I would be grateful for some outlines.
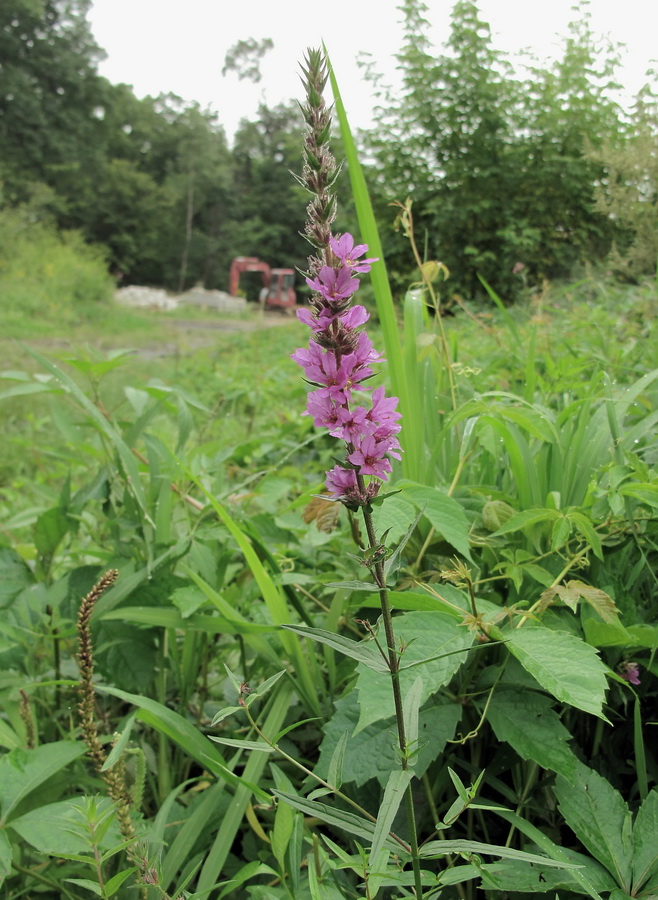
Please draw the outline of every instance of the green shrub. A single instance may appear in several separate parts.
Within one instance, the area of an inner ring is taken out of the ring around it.
[[[0,326],[5,336],[24,337],[41,333],[53,321],[72,325],[83,320],[93,320],[111,299],[112,283],[101,250],[85,245],[78,232],[59,232],[45,223],[31,221],[26,211],[21,209],[0,209]]]

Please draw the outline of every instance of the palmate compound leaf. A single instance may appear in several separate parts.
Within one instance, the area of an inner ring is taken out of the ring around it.
[[[554,631],[542,626],[530,625],[497,634],[492,629],[492,636],[504,638],[508,649],[545,690],[561,701],[606,720],[602,710],[607,685],[606,668],[593,647],[573,635],[560,631]]]
[[[530,691],[504,690],[499,688],[493,695],[488,708],[487,717],[498,740],[507,742],[523,759],[535,761],[540,766],[569,778],[573,776],[576,770],[577,758],[566,742],[572,737],[552,708],[553,701],[545,695]]]
[[[440,611],[430,612],[410,612],[394,618],[394,630],[398,644],[402,641],[405,647],[401,660],[400,682],[403,697],[407,694],[418,677],[422,680],[421,705],[451,679],[467,657],[467,651],[473,643],[473,634],[450,614]],[[356,684],[359,700],[360,716],[356,732],[373,723],[394,716],[394,706],[390,679],[371,669],[360,665]],[[383,629],[380,629],[380,641],[383,637]]]
[[[324,727],[324,736],[320,749],[320,758],[314,772],[331,783],[329,768],[339,741],[347,734],[342,764],[342,781],[347,783],[354,782],[358,788],[374,777],[384,786],[391,772],[401,769],[395,721],[393,717],[373,723],[353,734],[360,714],[355,691],[336,701],[334,714]],[[442,753],[447,740],[452,740],[463,711],[461,705],[455,702],[437,702],[420,711],[418,719],[418,742],[409,748],[417,753],[413,759],[415,777],[421,777],[433,761]]]

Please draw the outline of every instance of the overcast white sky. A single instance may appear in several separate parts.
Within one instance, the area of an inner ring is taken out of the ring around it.
[[[371,52],[378,70],[394,78],[394,55],[401,43],[399,0],[290,0],[94,0],[89,20],[96,40],[109,56],[99,69],[110,81],[130,83],[139,97],[170,91],[214,110],[231,138],[241,117],[252,117],[261,98],[271,105],[292,98],[301,99],[298,65],[307,46],[318,46],[323,38],[328,47],[353,128],[369,125],[372,96],[355,62],[359,51]],[[513,54],[528,46],[541,58],[555,57],[572,16],[573,0],[479,0],[482,18],[491,25],[495,47]],[[593,31],[627,45],[620,77],[631,97],[644,82],[644,73],[658,54],[658,0],[590,0],[589,9]],[[271,37],[275,44],[262,63],[263,80],[257,85],[237,80],[236,74],[220,75],[226,52],[238,39]],[[426,0],[433,29],[431,38],[439,48],[449,36],[449,16],[454,0]]]

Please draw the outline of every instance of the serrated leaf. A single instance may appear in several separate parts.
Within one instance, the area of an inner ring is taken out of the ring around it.
[[[635,897],[641,888],[649,879],[658,874],[658,789],[654,788],[647,796],[637,814],[633,827],[633,888],[632,892]]]
[[[490,532],[495,532],[500,528],[515,514],[516,510],[506,502],[501,500],[489,500],[484,505],[482,511],[482,516],[484,528]]]
[[[494,635],[506,640],[509,650],[544,689],[561,701],[606,720],[602,710],[607,684],[605,667],[594,648],[575,636],[564,632],[553,631],[545,627],[526,626]]]
[[[85,832],[84,819],[87,797],[76,797],[38,807],[15,819],[10,824],[12,829],[27,843],[42,853],[63,857],[91,853],[88,836]],[[121,835],[116,824],[112,823],[100,843],[102,849],[109,849],[121,842]],[[106,798],[98,798],[98,814],[103,815],[111,812],[113,804]]]
[[[579,763],[576,776],[570,781],[558,775],[555,789],[560,811],[568,825],[587,849],[613,876],[625,891],[629,892],[631,887],[632,860],[633,850],[631,816],[627,805],[619,793],[598,773]]]
[[[318,641],[347,656],[358,661],[371,670],[378,673],[388,673],[388,668],[383,658],[377,649],[371,644],[360,643],[325,630],[299,625],[283,625],[282,628],[292,631],[299,635]]]
[[[0,807],[2,811],[2,823],[9,821],[12,812],[22,800],[48,780],[53,775],[86,752],[86,746],[81,742],[59,741],[43,745],[29,750],[17,748],[0,758]]]
[[[513,860],[504,860],[494,863],[486,863],[477,867],[477,872],[482,878],[482,888],[498,891],[520,892],[542,896],[549,892],[561,890],[584,893],[581,883],[577,880],[573,870],[568,869],[562,870],[546,866]],[[606,870],[595,860],[588,856],[569,850],[563,850],[569,861],[581,867],[577,870],[580,876],[586,875],[588,880],[597,890],[608,891],[614,887],[614,881]]]
[[[463,509],[457,501],[438,488],[419,486],[404,487],[404,495],[409,497],[418,506],[423,508],[423,514],[438,533],[461,554],[467,559],[472,561],[469,544],[469,526]]]
[[[71,521],[63,510],[59,507],[54,507],[42,513],[37,520],[34,527],[34,543],[39,553],[43,555],[52,555],[71,527]]]
[[[339,741],[346,732],[349,736],[345,748],[343,771],[343,782],[354,782],[358,788],[374,777],[384,786],[391,772],[400,768],[400,754],[394,717],[370,725],[354,734],[359,716],[359,709],[355,694],[351,693],[337,701],[334,714],[324,727],[324,736],[320,750],[320,758],[315,771],[328,782],[328,766]],[[419,733],[418,746],[411,749],[418,751],[414,759],[414,774],[420,778],[431,764],[443,751],[447,740],[452,739],[463,711],[461,705],[455,702],[448,702],[423,708],[419,714]]]
[[[498,740],[507,742],[524,759],[531,759],[543,767],[571,779],[576,770],[577,758],[566,743],[572,737],[552,708],[551,699],[539,693],[527,691],[504,691],[499,689],[494,693],[488,708],[487,717]]]
[[[416,678],[420,678],[423,684],[421,705],[453,676],[466,657],[466,653],[451,653],[470,648],[473,641],[473,635],[449,614],[441,611],[431,612],[413,612],[394,617],[394,628],[397,640],[404,642],[406,648],[400,661],[404,667],[419,661],[417,666],[402,669],[400,673],[400,684],[403,695],[409,691]],[[357,732],[371,723],[394,716],[394,705],[390,681],[375,671],[361,667],[356,684],[361,712]],[[451,654],[439,658],[435,658],[441,654]],[[383,636],[383,629],[380,633],[380,641]]]
[[[420,858],[438,858],[445,855],[452,854],[472,853],[477,854],[498,856],[502,858],[522,861],[557,868],[572,869],[578,867],[573,864],[554,860],[548,858],[507,847],[474,841],[458,840],[433,841],[423,845],[419,852]]]
[[[12,847],[6,830],[2,829],[0,832],[0,887],[5,879],[10,874],[12,866]]]

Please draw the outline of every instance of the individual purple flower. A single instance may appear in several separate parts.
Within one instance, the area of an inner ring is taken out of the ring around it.
[[[632,685],[640,685],[639,668],[637,663],[629,661],[626,661],[620,664],[620,673],[622,678]]]
[[[365,365],[371,363],[379,363],[383,361],[383,357],[375,350],[373,345],[366,332],[361,332],[358,336],[357,343],[354,354],[358,361],[359,365]]]
[[[339,497],[351,492],[358,490],[356,474],[355,469],[346,469],[342,466],[336,465],[333,469],[329,470],[326,474],[325,484],[328,490],[335,496]]]
[[[370,315],[363,306],[356,305],[340,313],[326,308],[322,309],[316,317],[311,312],[311,311],[305,308],[299,309],[296,314],[299,320],[317,333],[327,330],[335,320],[339,319],[345,328],[354,329],[368,321]]]
[[[353,277],[350,268],[333,268],[329,266],[323,266],[315,279],[306,278],[306,282],[310,288],[321,295],[328,302],[344,300],[352,296],[359,286],[359,280]]]
[[[386,397],[384,387],[379,387],[374,390],[372,394],[372,406],[368,414],[368,419],[374,423],[395,422],[401,418],[401,414],[397,411],[398,397]],[[398,431],[401,426],[396,426]]]
[[[366,420],[368,411],[365,407],[357,406],[350,408],[344,406],[337,409],[337,420],[336,424],[330,432],[332,435],[344,440],[349,443],[353,443],[357,439],[360,434],[363,434],[366,427]]]
[[[336,257],[340,260],[341,264],[356,273],[366,273],[370,271],[372,263],[378,261],[378,258],[373,258],[357,261],[360,256],[367,252],[368,247],[364,244],[354,246],[354,240],[351,234],[347,233],[337,238],[331,238],[329,242],[332,251]]]
[[[355,442],[355,448],[347,457],[352,464],[358,467],[361,474],[373,475],[386,481],[388,475],[392,470],[391,464],[385,455],[389,450],[388,441],[377,441],[370,433],[358,437]]]
[[[332,434],[335,429],[342,427],[339,420],[339,412],[342,408],[335,405],[329,397],[319,396],[319,391],[315,391],[308,394],[307,401],[307,407],[303,414],[313,416],[314,427],[327,427]]]

